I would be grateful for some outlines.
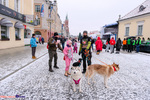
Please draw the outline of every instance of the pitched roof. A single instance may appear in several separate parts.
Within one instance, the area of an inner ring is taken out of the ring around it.
[[[130,12],[124,16],[119,20],[121,20],[130,19],[128,18],[136,17],[141,15],[150,14],[150,0],[146,0],[145,2],[140,5]]]

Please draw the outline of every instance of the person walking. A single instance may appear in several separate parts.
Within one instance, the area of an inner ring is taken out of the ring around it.
[[[92,52],[94,50],[93,46],[94,42],[94,40],[92,36],[91,38],[91,42]]]
[[[123,48],[122,48],[124,52],[127,48],[127,41],[124,37],[123,44]]]
[[[116,54],[119,54],[120,53],[121,45],[122,47],[121,39],[119,37],[116,44]]]
[[[139,36],[136,42],[136,53],[138,53],[140,51],[141,39]]]
[[[130,52],[132,52],[132,47],[131,38],[128,38],[127,42],[128,46],[128,52],[132,53]]]
[[[108,38],[106,42],[106,48],[105,52],[109,52],[110,44],[110,38]]]
[[[64,55],[65,59],[64,57],[66,63],[65,74],[64,74],[67,78],[69,74],[70,76],[71,74],[69,72],[69,68],[71,61],[72,59],[73,61],[73,50],[71,46],[72,45],[72,41],[70,39],[69,41],[68,39],[67,44],[63,51]]]
[[[40,38],[39,36],[39,42],[41,45],[42,40],[41,36]]]
[[[58,38],[59,36],[57,32],[55,32],[53,37],[49,39],[47,47],[48,48],[49,58],[49,70],[50,72],[54,72],[52,69],[52,61],[54,57],[54,68],[59,69],[59,67],[57,65],[57,60],[58,56],[57,58],[57,52],[56,51],[58,47],[62,52],[63,50],[60,45],[58,41]]]
[[[103,45],[101,40],[100,37],[98,37],[95,43],[97,52],[96,54],[99,55],[100,51],[102,51],[102,49]]]
[[[36,45],[37,41],[35,37],[35,34],[32,34],[32,37],[30,41],[30,45],[32,49],[32,59],[36,59],[35,55],[37,44]]]
[[[116,43],[114,39],[114,37],[112,37],[110,41],[110,46],[111,54],[114,53],[114,46]]]
[[[83,34],[83,36],[80,42],[79,55],[82,53],[83,65],[83,72],[81,73],[85,73],[86,71],[86,59],[89,67],[90,64],[91,66],[91,50],[90,52],[91,47],[90,49],[91,45],[90,36],[89,38],[87,34],[89,33],[86,31],[84,31]]]
[[[66,40],[64,36],[62,36],[61,41],[62,47],[64,50],[65,42]]]
[[[74,52],[72,53],[76,53],[75,52],[77,53],[77,47],[78,48],[77,44],[77,40],[75,40],[74,47]]]
[[[42,44],[44,44],[44,38],[42,36],[41,42],[42,40]]]

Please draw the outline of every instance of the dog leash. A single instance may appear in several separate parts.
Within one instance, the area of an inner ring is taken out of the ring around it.
[[[104,62],[95,57],[93,58],[95,58],[102,63],[108,66],[109,65]]]

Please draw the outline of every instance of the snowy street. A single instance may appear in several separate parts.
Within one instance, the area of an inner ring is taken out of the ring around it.
[[[63,53],[58,52],[58,63],[59,69],[54,69],[54,73],[48,72],[48,62],[49,56],[47,52],[46,45],[42,46],[38,46],[36,54],[38,58],[34,62],[31,58],[31,51],[29,47],[22,48],[9,49],[6,51],[0,51],[0,79],[1,77],[0,86],[0,96],[13,96],[17,95],[24,96],[26,100],[150,100],[150,55],[142,53],[130,53],[122,52],[119,54],[111,54],[104,51],[97,55],[94,51],[92,54],[92,64],[104,64],[99,61],[100,60],[108,64],[112,64],[114,62],[119,64],[120,70],[110,77],[108,84],[109,88],[107,89],[103,86],[104,81],[102,76],[96,75],[95,77],[96,83],[89,85],[87,83],[87,78],[83,75],[82,89],[82,93],[77,92],[73,92],[71,83],[71,79],[64,76],[65,68],[65,62],[63,59]],[[76,59],[80,58],[79,54],[74,54],[74,58]],[[12,72],[20,68],[21,69],[13,73]],[[11,55],[7,53],[11,51]],[[18,51],[21,55],[17,54]],[[24,54],[23,51],[27,51]],[[2,56],[5,54],[7,56]],[[2,99],[4,98],[0,98],[0,100]]]

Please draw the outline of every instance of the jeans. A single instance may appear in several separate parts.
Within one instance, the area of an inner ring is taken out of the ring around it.
[[[139,52],[140,50],[140,45],[137,45],[136,48],[136,52]]]
[[[109,51],[110,45],[111,44],[107,44],[106,49],[106,51]]]
[[[111,53],[114,53],[114,45],[110,45],[110,49]]]
[[[62,43],[62,47],[64,50],[64,47],[65,43]]]
[[[32,56],[35,56],[36,48],[37,47],[32,47]]]

